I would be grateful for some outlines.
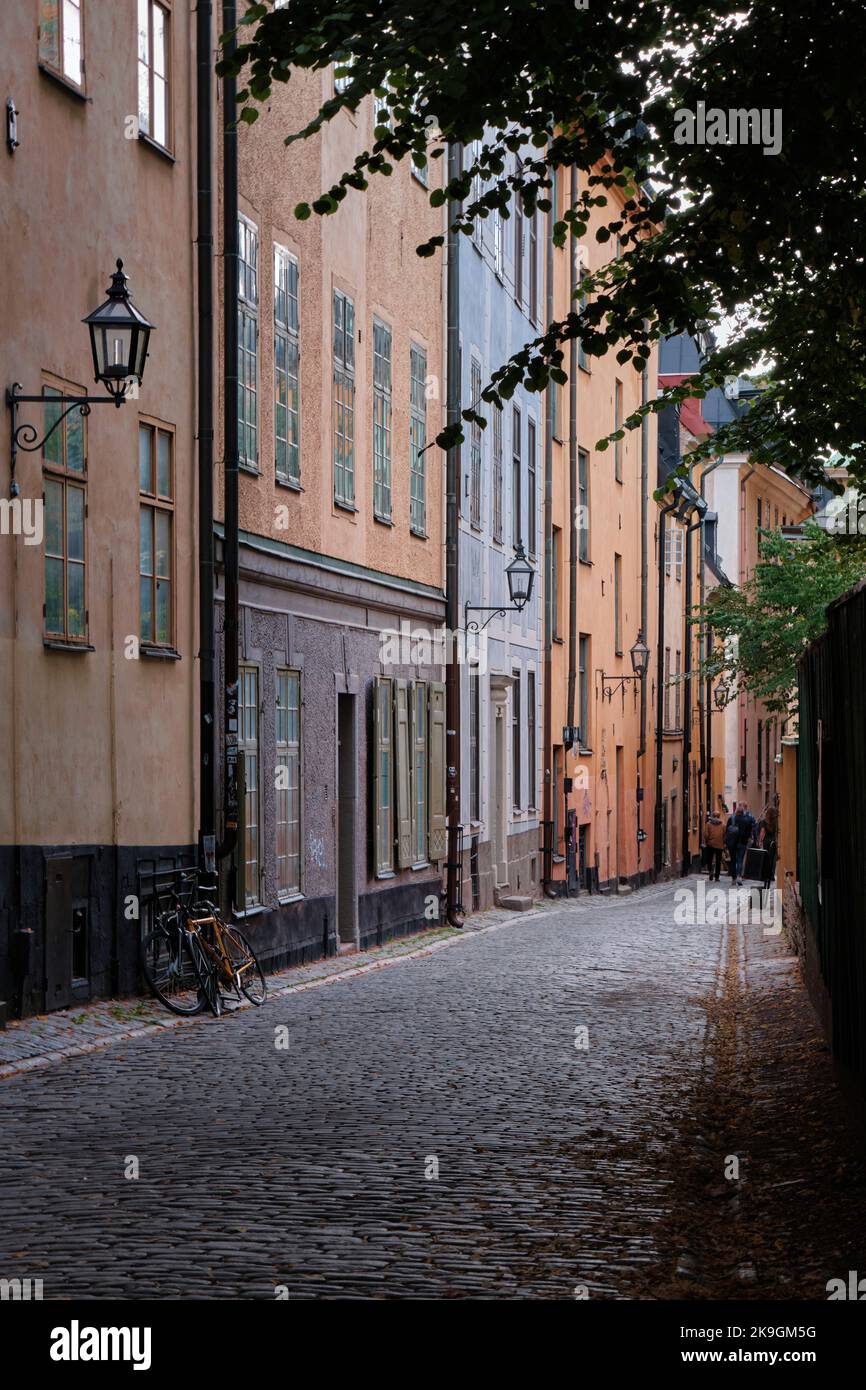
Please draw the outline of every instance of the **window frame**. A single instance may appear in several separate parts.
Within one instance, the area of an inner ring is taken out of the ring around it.
[[[47,482],[60,487],[62,498],[62,555],[49,555],[47,548],[47,525],[43,548],[42,580],[43,584],[43,641],[87,650],[90,646],[89,632],[88,464],[87,417],[74,410],[68,413],[48,440],[43,440],[41,455],[42,460],[43,510],[47,513]],[[48,598],[47,561],[60,559],[63,569],[63,631],[48,627]],[[84,616],[82,633],[71,632],[69,621],[69,565],[80,565],[82,570],[82,587]],[[82,493],[82,560],[69,558],[69,513],[68,496],[70,489]],[[44,402],[50,401],[53,396],[87,396],[84,388],[56,379],[43,379],[41,392]],[[68,461],[68,442],[69,424],[74,414],[80,423],[82,468],[70,468]],[[60,462],[47,456],[46,444],[53,453],[55,441],[60,444]],[[62,402],[58,402],[58,412],[61,416],[67,408]]]
[[[243,843],[239,845],[240,857],[243,868],[244,912],[261,906],[263,865],[261,836],[262,828],[261,760],[261,671],[255,663],[242,662],[239,667],[238,712],[238,750],[243,756]],[[247,838],[250,828],[248,809],[251,803],[255,807],[256,859],[247,859]],[[255,717],[255,735],[249,739],[246,734],[246,712],[253,708]],[[249,674],[254,676],[254,705],[248,704],[246,678]],[[255,785],[251,794],[249,776],[250,752],[255,754]],[[248,886],[249,868],[254,863],[256,867],[254,896],[250,896]]]
[[[471,823],[480,824],[481,818],[481,726],[480,720],[481,708],[480,692],[481,686],[480,672],[477,666],[469,667],[469,815]]]
[[[274,283],[273,287],[274,317],[274,443],[275,479],[281,485],[299,489],[301,485],[300,322],[300,269],[298,256],[279,243],[274,243]],[[280,409],[285,409],[286,416],[285,447],[285,469],[281,472],[278,423]],[[286,378],[286,403],[283,407],[279,397],[279,385],[281,374]],[[286,303],[285,317],[281,319],[280,296],[284,296]],[[281,345],[285,358],[285,366],[280,365]],[[292,294],[292,269],[294,273],[295,294]],[[295,405],[293,410],[289,403],[293,398]],[[293,455],[297,465],[292,467]],[[294,374],[294,389],[291,383]]]
[[[578,640],[578,740],[581,750],[590,750],[591,744],[589,685],[589,677],[591,661],[591,634],[579,633]]]
[[[147,6],[148,20],[148,56],[146,61],[137,53],[137,76],[139,81],[136,94],[138,128],[139,136],[170,154],[174,145],[172,44],[173,40],[172,9],[167,0],[137,0],[137,21],[143,5]],[[156,74],[154,66],[154,12],[157,8],[162,12],[164,19],[165,74]],[[165,140],[160,140],[153,130],[154,118],[154,76],[165,83]],[[148,109],[147,113],[148,129],[144,127],[141,106],[140,94],[141,67],[148,69]]]
[[[614,383],[614,432],[622,430],[623,404],[623,382],[617,378]],[[623,454],[624,439],[616,439],[614,443],[614,471],[615,479],[619,484],[623,483]]]
[[[513,668],[511,692],[512,700],[512,798],[513,814],[522,813],[522,768],[521,745],[521,693],[522,673],[520,668]]]
[[[623,637],[622,630],[623,622],[622,601],[623,597],[622,590],[622,556],[615,552],[613,559],[614,615],[614,645],[615,655],[621,657],[623,653]]]
[[[258,226],[243,212],[238,213],[239,242],[238,273],[238,466],[246,472],[259,474],[260,438],[260,343],[259,320],[260,296],[260,240]],[[245,323],[249,325],[253,341],[252,347],[246,342],[244,330]],[[254,264],[247,258],[250,242],[254,247]],[[244,369],[245,364],[251,364],[251,385]],[[254,452],[251,456],[247,450],[251,437],[254,443]],[[248,419],[246,408],[249,399],[252,403],[252,414]]]
[[[522,444],[522,413],[519,406],[513,405],[512,410],[512,544],[515,551],[522,542],[522,458],[521,454]]]
[[[426,540],[427,532],[426,459],[427,437],[427,399],[426,395],[427,351],[415,342],[410,342],[409,438],[410,452],[410,533]],[[420,364],[420,376],[415,368]]]
[[[57,58],[55,62],[43,46],[44,42],[42,15],[45,0],[40,0],[39,9],[40,18],[37,24],[37,60],[39,68],[69,87],[74,93],[82,96],[86,95],[86,58],[85,5],[84,0],[48,0],[54,5],[56,14],[57,46]],[[79,79],[75,78],[66,71],[65,38],[67,4],[77,12],[79,17]]]
[[[376,760],[373,771],[374,791],[375,838],[374,845],[375,877],[393,877],[395,866],[395,804],[396,782],[396,748],[394,712],[394,682],[391,677],[377,676],[374,681],[373,692],[374,747]],[[381,760],[384,749],[387,759],[389,798],[387,804],[382,803]],[[387,733],[383,735],[381,716],[384,709],[387,715]],[[382,852],[387,845],[387,856]]]
[[[429,804],[430,782],[429,729],[429,682],[422,680],[414,680],[409,683],[410,703],[410,754],[411,868],[421,868],[428,865],[428,841],[430,818]],[[423,770],[423,785],[420,777]]]
[[[289,786],[276,790],[275,817],[275,868],[278,899],[284,902],[303,896],[303,840],[302,835],[303,813],[303,708],[301,672],[298,668],[278,666],[275,671],[275,769],[285,766],[289,774]],[[281,861],[290,862],[297,858],[296,882],[281,882]],[[297,770],[295,820],[291,820],[291,758],[294,753]],[[297,855],[293,856],[290,851],[292,824],[297,824]],[[286,854],[280,856],[279,832],[284,825],[286,838]],[[297,736],[294,740],[289,737],[292,709],[296,714]],[[292,707],[289,698],[293,681],[297,692],[297,704]],[[285,798],[286,819],[280,820],[281,798]],[[281,684],[285,680],[286,702],[281,704]],[[285,723],[285,737],[281,738],[281,715]]]
[[[537,554],[538,509],[537,504],[537,429],[535,419],[530,415],[527,419],[527,555],[534,560]]]
[[[482,522],[482,429],[478,422],[474,420],[470,424],[470,525],[476,530],[481,530]],[[474,352],[470,359],[470,395],[471,409],[476,410],[480,405],[482,376],[481,363]]]
[[[537,750],[536,746],[537,726],[537,706],[536,673],[534,669],[528,668],[526,674],[527,683],[526,702],[527,744],[527,774],[528,778],[527,797],[527,806],[530,811],[537,811]]]
[[[357,394],[355,352],[355,306],[353,298],[346,292],[334,286],[332,292],[331,336],[332,354],[332,492],[334,504],[338,509],[356,511],[356,468],[355,423]],[[341,320],[338,326],[337,307],[341,306]],[[338,352],[338,333],[343,350]],[[351,330],[346,327],[350,316]],[[351,354],[346,350],[350,342]]]
[[[176,649],[176,528],[175,524],[176,486],[176,436],[174,428],[150,417],[140,416],[138,433],[139,451],[139,638],[141,648],[172,651]],[[156,571],[157,537],[157,517],[159,513],[168,516],[169,538],[169,575],[158,575]],[[157,589],[160,581],[169,583],[169,636],[164,640],[157,637]],[[153,573],[146,576],[141,569],[141,514],[146,510],[151,513],[150,533]],[[170,493],[166,494],[159,491],[159,436],[167,438],[169,442]],[[141,436],[144,431],[150,431],[150,466],[153,491],[141,487]],[[151,588],[151,637],[145,637],[142,630],[141,588],[143,579],[149,579]]]
[[[501,545],[503,541],[503,473],[502,422],[503,412],[501,408],[494,406],[492,417],[492,505],[491,534],[493,542]]]
[[[585,519],[585,525],[581,524],[578,529],[578,558],[582,563],[591,564],[590,547],[591,502],[590,491],[590,464],[588,451],[578,448],[578,502],[581,509],[581,522]]]
[[[393,436],[393,336],[391,327],[375,314],[372,320],[371,344],[372,360],[372,412],[373,514],[375,520],[388,524],[392,523],[393,481],[392,440]],[[388,351],[377,351],[377,338],[381,348]],[[381,419],[376,418],[381,411]]]

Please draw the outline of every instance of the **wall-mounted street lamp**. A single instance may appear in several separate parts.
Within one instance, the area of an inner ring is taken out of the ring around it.
[[[630,656],[634,675],[613,676],[602,673],[602,697],[611,702],[614,689],[619,688],[624,692],[626,682],[634,682],[634,693],[636,698],[640,682],[645,678],[648,667],[650,653],[642,631],[639,631],[635,642],[630,649]]]
[[[729,687],[723,682],[719,682],[714,689],[713,696],[716,707],[720,711],[724,709],[729,699]]]
[[[484,629],[494,616],[504,616],[508,611],[521,612],[530,601],[535,576],[535,572],[526,557],[522,543],[518,543],[514,558],[505,570],[509,593],[510,606],[485,607],[468,603],[465,604],[464,622],[466,633],[477,633]],[[483,623],[469,622],[469,611],[485,612],[489,614]]]
[[[15,498],[19,490],[14,476],[18,449],[28,452],[38,451],[69,414],[76,410],[83,416],[89,415],[93,404],[111,403],[118,407],[122,405],[132,382],[141,382],[148,353],[149,339],[153,326],[131,301],[122,261],[118,258],[106,301],[81,321],[88,325],[96,381],[101,381],[108,391],[108,396],[51,396],[51,403],[64,408],[41,439],[36,427],[28,423],[18,424],[18,408],[21,403],[46,403],[43,395],[21,395],[21,384],[16,382],[6,391],[6,400],[11,412],[11,494]]]

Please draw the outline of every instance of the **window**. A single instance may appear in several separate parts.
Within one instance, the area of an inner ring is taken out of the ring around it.
[[[562,441],[562,388],[560,383],[550,380],[548,388],[548,396],[551,424],[551,431],[554,439]]]
[[[238,440],[240,466],[256,472],[258,465],[258,424],[257,405],[258,383],[258,283],[257,278],[258,258],[258,235],[256,227],[242,214],[239,218],[238,339]]]
[[[138,0],[138,112],[139,130],[167,149],[171,141],[169,96],[170,82],[169,12],[156,0]]]
[[[763,774],[764,770],[763,759],[763,720],[757,720],[757,781],[759,785],[762,784],[764,779]]]
[[[502,444],[502,409],[495,407],[492,416],[492,537],[495,542],[501,543],[503,538],[503,467]]]
[[[512,672],[513,679],[512,692],[512,782],[513,804],[515,811],[520,810],[521,804],[521,671],[515,668]]]
[[[501,212],[497,207],[493,213],[492,233],[493,237],[493,265],[495,274],[501,281],[504,272],[503,251],[503,221]]]
[[[536,745],[536,672],[529,670],[527,674],[527,743],[528,773],[528,805],[530,809],[535,809],[537,800],[536,771],[537,752]]]
[[[427,363],[425,351],[413,344],[410,349],[410,528],[413,533],[420,536],[426,536],[426,473],[425,469],[426,445],[426,379]]]
[[[469,668],[469,748],[470,758],[469,779],[470,801],[470,821],[478,823],[481,818],[480,749],[480,675],[477,668]]]
[[[275,468],[277,481],[300,485],[299,329],[299,269],[297,259],[281,246],[274,247],[274,360],[275,382]]]
[[[394,818],[394,748],[392,714],[392,680],[385,678],[377,678],[374,687],[374,796],[376,812],[376,840],[375,855],[377,875],[388,874],[393,868]]]
[[[615,651],[616,655],[622,655],[622,560],[620,555],[614,554],[614,627]]]
[[[539,320],[539,275],[538,252],[538,217],[537,212],[527,219],[528,224],[529,294],[529,318],[536,324]]]
[[[353,80],[353,55],[347,54],[343,59],[338,58],[334,66],[334,88],[339,95],[347,91]]]
[[[481,425],[473,419],[470,428],[470,524],[480,530],[481,524],[482,458]],[[473,356],[470,367],[470,400],[472,409],[479,409],[481,394],[481,365]]]
[[[521,487],[521,416],[518,408],[514,406],[512,418],[512,448],[513,452],[512,469],[512,538],[515,548],[522,542]]]
[[[420,865],[427,861],[428,752],[427,741],[427,687],[425,682],[417,681],[412,684],[412,740],[413,750],[412,773],[412,851],[413,863]]]
[[[590,639],[588,635],[580,633],[579,638],[578,657],[579,661],[578,672],[578,699],[579,743],[581,747],[587,749],[591,746],[590,741],[589,714],[589,701],[588,680],[590,664]]]
[[[671,649],[666,646],[664,656],[664,696],[663,725],[665,730],[671,730]]]
[[[45,580],[44,627],[46,637],[68,642],[86,643],[88,615],[86,605],[86,449],[84,417],[75,408],[62,422],[43,446]],[[56,399],[62,392],[47,385],[43,388],[45,429],[50,429],[66,409]]]
[[[260,887],[259,811],[259,691],[258,672],[255,667],[241,666],[239,674],[239,750],[243,756],[243,835],[240,845],[243,861],[244,902],[247,907],[259,903]]]
[[[674,718],[675,722],[674,727],[678,730],[682,728],[681,717],[681,684],[680,680],[681,668],[681,651],[677,650],[675,654],[674,689]]]
[[[79,87],[84,85],[82,0],[40,0],[39,13],[38,44],[39,61]]]
[[[391,436],[392,396],[392,340],[390,328],[374,318],[373,323],[373,406],[374,515],[379,519],[390,522],[392,499]]]
[[[586,354],[582,338],[578,342],[578,363],[579,367],[585,370],[589,370],[587,354]],[[586,293],[581,293],[579,303],[579,313],[583,314],[588,304],[588,297]],[[581,268],[579,276],[579,282],[581,286],[588,275],[588,271],[584,268]]]
[[[537,540],[537,503],[536,460],[536,426],[533,420],[529,419],[527,423],[528,434],[527,447],[527,518],[528,552],[530,557],[535,557]]]
[[[336,289],[333,295],[333,347],[334,393],[333,446],[334,493],[336,504],[350,508],[354,508],[354,422],[355,400],[354,327],[354,301]]]
[[[517,304],[522,306],[523,301],[524,245],[524,216],[521,204],[516,200],[514,214],[514,225],[515,229],[514,244],[514,297]]]
[[[621,381],[616,380],[614,391],[614,432],[622,431],[623,421],[623,386]],[[623,450],[624,440],[616,439],[614,450],[615,478],[620,484],[623,480]]]
[[[561,564],[562,560],[561,551],[562,533],[560,528],[552,527],[551,581],[551,599],[553,634],[554,640],[561,640],[561,618],[560,611],[561,589]]]
[[[470,204],[474,204],[480,200],[483,194],[483,177],[480,170],[476,169],[471,178]],[[476,214],[473,219],[472,238],[473,242],[480,251],[483,240],[483,226],[480,214]],[[474,168],[480,160],[482,151],[482,141],[474,140],[468,148],[468,159],[470,166]]]
[[[300,865],[300,678],[298,671],[278,670],[276,674],[276,864],[278,893],[282,896],[296,895],[301,892]]]
[[[173,643],[173,510],[174,504],[173,467],[173,437],[171,432],[143,422],[139,427],[139,474],[140,504],[139,559],[140,637],[142,642],[171,647]]]
[[[578,558],[584,562],[589,563],[590,515],[589,472],[589,457],[586,451],[578,450],[578,497],[579,505],[578,528]]]

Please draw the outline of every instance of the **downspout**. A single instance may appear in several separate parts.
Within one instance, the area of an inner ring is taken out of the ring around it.
[[[199,849],[202,865],[204,840],[215,835],[215,755],[214,596],[213,462],[214,417],[213,308],[213,210],[212,177],[213,136],[212,121],[213,21],[212,0],[198,0],[196,13],[197,111],[197,239],[198,337],[198,394],[197,427],[198,450],[199,644],[200,714],[199,749]]]
[[[238,669],[239,663],[238,540],[239,512],[238,387],[238,314],[237,309],[239,265],[237,132],[236,121],[236,79],[230,75],[223,79],[223,303],[224,463],[224,716],[224,833],[218,852],[221,859],[233,854],[237,841],[239,807],[238,792]],[[235,49],[236,0],[222,0],[222,29],[231,35],[227,42],[227,54]],[[235,867],[229,869],[229,905],[238,902]]]
[[[661,508],[659,516],[658,551],[658,592],[656,710],[656,787],[654,815],[654,867],[656,875],[660,874],[663,868],[661,833],[661,813],[663,797],[664,643],[665,639],[664,568],[666,528],[666,517],[679,505],[679,489],[677,488],[670,502]]]
[[[543,749],[544,753],[542,884],[545,895],[552,898],[557,896],[553,883],[552,865],[553,841],[552,769],[552,639],[553,635],[552,586],[553,546],[552,536],[553,438],[553,415],[551,407],[551,394],[557,387],[551,383],[548,387],[545,433],[544,536],[544,655]],[[549,325],[554,319],[554,254],[553,231],[556,209],[548,216],[548,235],[546,253],[546,320]]]
[[[712,763],[712,680],[709,676],[699,686],[699,700],[701,704],[701,773],[704,779],[706,809],[708,814],[713,810]],[[705,556],[705,514],[702,514],[701,523],[700,608],[703,615],[706,593]],[[712,640],[712,627],[702,621],[699,630],[699,645],[703,661],[709,658]],[[702,471],[700,482],[700,496],[705,499],[705,483],[707,476],[724,461],[719,457]]]
[[[691,776],[691,684],[693,632],[690,620],[692,588],[692,532],[702,527],[702,518],[686,526],[684,613],[683,720],[682,792],[682,847],[681,876],[686,877],[690,871],[689,830]]]
[[[569,623],[568,646],[567,723],[570,732],[574,726],[576,670],[577,576],[578,555],[576,518],[577,494],[577,340],[572,336],[569,351],[569,499],[570,505],[569,542]],[[578,285],[577,248],[576,236],[571,235],[570,283],[570,304],[573,308]],[[577,171],[572,167],[570,196],[572,207],[577,203]],[[570,736],[564,742],[564,749],[569,751],[574,744]]]
[[[569,352],[569,597],[567,713],[568,738],[563,740],[564,753],[571,750],[574,745],[573,735],[575,710],[576,660],[578,535],[577,530],[577,385],[578,362],[577,340],[572,336]],[[570,895],[575,875],[576,847],[573,834],[568,835],[568,817],[566,808],[565,820],[566,842],[566,895]],[[570,309],[573,313],[578,284],[577,236],[571,235],[570,283]],[[572,166],[570,190],[571,206],[576,206],[578,195],[577,169]]]
[[[452,658],[446,670],[446,769],[447,851],[445,914],[447,922],[454,927],[462,927],[461,890],[462,863],[459,856],[461,825],[461,777],[460,664]],[[459,323],[460,295],[459,266],[459,234],[453,229],[461,204],[453,202],[448,207],[446,310],[447,395],[446,400],[446,422],[449,427],[459,424],[461,399]],[[446,621],[453,645],[460,626],[459,559],[460,446],[451,444],[446,455]],[[453,141],[448,146],[448,177],[451,182],[461,174],[461,148]]]
[[[648,484],[649,432],[648,417],[644,414],[641,424],[641,556],[640,589],[641,632],[646,642],[648,619]],[[642,774],[646,748],[646,724],[647,710],[646,673],[639,681],[640,715],[640,726],[636,786],[637,808],[637,860],[638,880],[640,884],[642,848],[641,831],[643,792]],[[648,370],[645,365],[641,379],[641,405],[646,406],[648,399]]]

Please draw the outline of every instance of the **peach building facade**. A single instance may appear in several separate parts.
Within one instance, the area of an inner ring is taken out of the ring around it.
[[[189,121],[191,54],[186,9],[169,1],[138,7],[147,22],[142,32],[135,6],[26,0],[0,9],[0,42],[18,144],[8,142],[0,160],[0,301],[3,305],[0,386],[50,400],[20,407],[19,422],[33,425],[33,444],[61,414],[50,394],[108,396],[95,379],[84,316],[102,302],[117,258],[122,258],[134,301],[155,325],[141,388],[121,405],[95,404],[87,417],[74,408],[41,448],[19,450],[13,494],[7,405],[0,457],[0,870],[0,996],[16,1014],[47,1010],[95,996],[134,991],[138,984],[138,941],[154,871],[193,860],[197,827],[196,748],[197,665],[195,540],[193,158]],[[15,501],[43,506],[41,535],[21,535],[10,507]]]

